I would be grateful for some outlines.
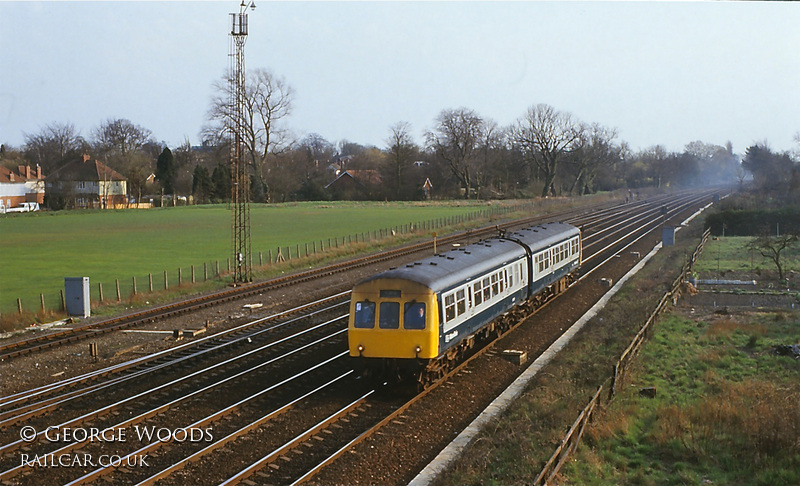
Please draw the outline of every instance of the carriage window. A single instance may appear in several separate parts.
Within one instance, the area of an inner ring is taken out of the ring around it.
[[[379,328],[384,329],[399,329],[399,310],[400,306],[398,302],[383,302],[380,304],[379,323]]]
[[[375,303],[366,301],[364,302],[357,302],[354,319],[354,328],[373,328],[375,320]]]
[[[457,301],[457,314],[460,315],[464,314],[466,311],[466,293],[464,289],[460,289],[462,290],[457,291],[456,295]]]
[[[491,294],[490,281],[489,277],[487,277],[483,279],[483,301],[487,301],[491,298]]]
[[[448,321],[454,320],[456,316],[455,307],[455,298],[453,294],[445,296],[445,319]]]
[[[425,303],[411,302],[413,303],[405,303],[404,308],[404,323],[403,327],[406,329],[425,329],[425,317],[426,307]]]
[[[516,271],[516,266],[512,267],[511,267],[507,273],[509,286],[511,288],[513,288],[514,284],[514,279],[515,281],[514,275]]]
[[[500,292],[504,292],[505,277],[505,273],[506,272],[502,271],[498,274],[499,282],[499,288]]]
[[[474,284],[473,288],[473,292],[475,303],[476,306],[481,304],[483,301],[481,282],[479,281]]]
[[[491,274],[492,291],[492,295],[496,295],[499,293],[498,282],[498,276],[497,274],[493,274],[492,276]]]

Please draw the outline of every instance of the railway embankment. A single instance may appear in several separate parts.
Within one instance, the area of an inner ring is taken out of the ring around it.
[[[435,484],[443,485],[468,484],[515,484],[532,482],[562,442],[567,431],[601,385],[607,384],[617,361],[659,302],[670,289],[682,267],[701,239],[702,223],[698,218],[680,232],[675,245],[658,252],[644,268],[622,288],[561,353],[542,369],[518,401],[482,432],[445,475],[441,475]],[[652,365],[658,369],[663,363],[656,357]],[[602,405],[596,413],[601,416],[605,413]],[[625,385],[625,392],[636,385]],[[626,383],[639,383],[629,379]],[[643,384],[641,388],[654,388]]]

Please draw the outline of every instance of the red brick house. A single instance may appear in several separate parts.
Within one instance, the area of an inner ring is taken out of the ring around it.
[[[52,208],[98,208],[102,209],[119,207],[127,205],[128,201],[127,190],[127,179],[98,160],[92,160],[89,155],[84,154],[82,158],[66,164],[46,178],[46,186],[48,205]]]

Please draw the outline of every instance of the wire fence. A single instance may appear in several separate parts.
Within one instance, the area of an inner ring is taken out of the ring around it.
[[[542,206],[541,201],[528,201],[506,206],[496,206],[458,215],[407,223],[368,231],[324,238],[312,241],[278,246],[251,252],[251,267],[266,270],[271,266],[284,265],[294,260],[330,255],[359,246],[385,243],[400,237],[452,230],[472,223],[490,221],[515,213],[532,210]],[[223,260],[211,260],[193,265],[167,269],[157,272],[122,277],[109,281],[91,281],[90,286],[90,298],[92,307],[109,304],[146,301],[149,295],[226,278],[231,273],[231,258]],[[40,292],[38,297],[18,297],[0,302],[0,312],[6,315],[13,313],[21,315],[46,315],[65,312],[64,289]]]

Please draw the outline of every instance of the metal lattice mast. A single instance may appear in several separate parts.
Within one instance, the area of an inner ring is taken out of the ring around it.
[[[245,116],[245,70],[244,47],[248,33],[248,24],[247,7],[255,8],[254,2],[247,5],[242,0],[239,13],[231,13],[230,49],[231,71],[230,82],[230,105],[231,116],[229,117],[231,142],[231,164],[232,243],[233,285],[252,281],[249,194],[250,179],[247,164],[244,158],[242,138]]]

